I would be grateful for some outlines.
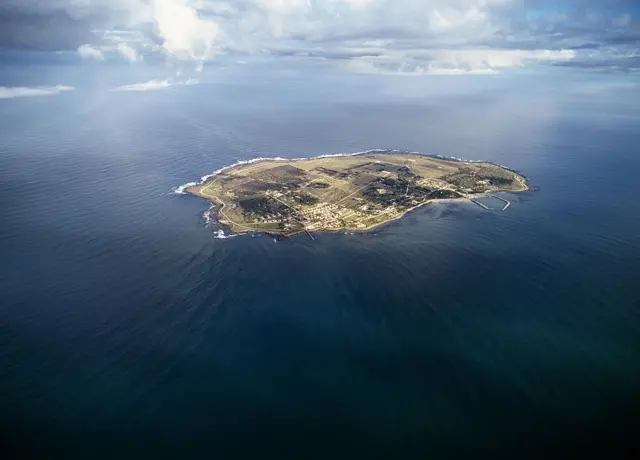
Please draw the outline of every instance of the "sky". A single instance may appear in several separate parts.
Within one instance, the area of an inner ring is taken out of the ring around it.
[[[132,66],[163,67],[167,70],[148,80],[121,85],[121,90],[140,91],[165,88],[178,84],[196,84],[203,69],[218,63],[244,64],[261,61],[295,63],[318,61],[345,73],[414,76],[418,77],[479,75],[488,77],[525,69],[547,73],[558,72],[562,67],[604,74],[640,75],[640,0],[393,0],[1,0],[0,5],[0,62],[20,56],[35,56],[42,61],[109,66],[125,63]],[[70,89],[64,82],[48,87],[4,86],[0,80],[0,99],[20,95],[59,94]]]

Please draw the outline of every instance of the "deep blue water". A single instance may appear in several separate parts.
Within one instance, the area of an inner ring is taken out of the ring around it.
[[[274,91],[254,81],[187,87],[156,93],[127,94],[85,90],[54,97],[0,101],[0,418],[3,442],[14,454],[70,458],[392,458],[533,456],[588,447],[615,450],[638,448],[634,423],[640,415],[640,207],[638,200],[640,121],[639,111],[615,102],[491,92],[410,98],[392,91],[343,91],[330,84],[310,93],[304,80],[291,79]],[[368,234],[325,234],[276,243],[264,235],[215,239],[215,229],[204,225],[205,200],[172,194],[172,188],[239,160],[263,156],[301,157],[377,147],[404,149],[494,161],[524,172],[539,191],[509,196],[514,204],[505,212],[488,212],[470,204],[434,205]]]

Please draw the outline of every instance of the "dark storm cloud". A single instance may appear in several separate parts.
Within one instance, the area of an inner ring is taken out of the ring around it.
[[[94,1],[72,0],[1,0],[0,5],[0,47],[12,49],[25,49],[50,51],[55,50],[72,50],[83,44],[94,43],[99,40],[94,31],[109,25],[115,25],[127,19],[127,13],[119,1],[98,0]]]
[[[76,19],[63,10],[49,12],[45,14],[33,13],[4,8],[0,7],[0,46],[4,48],[46,50],[66,50],[78,48],[79,44],[93,42],[96,38],[91,32],[93,22],[86,19]]]
[[[562,62],[554,64],[559,66],[600,70],[610,70],[622,72],[634,72],[640,69],[640,55],[636,55],[634,56],[618,56],[609,58],[604,56],[596,59],[592,58],[588,59],[583,59],[579,58],[568,62]]]

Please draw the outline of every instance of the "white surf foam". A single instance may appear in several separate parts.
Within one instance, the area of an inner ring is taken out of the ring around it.
[[[231,238],[237,236],[237,235],[226,235],[222,229],[218,229],[214,236],[215,239],[226,239]]]
[[[198,183],[196,182],[190,182],[173,188],[174,193],[181,195],[187,194],[186,189],[193,186],[198,185]]]
[[[203,213],[203,217],[205,220],[205,226],[209,227],[216,223],[215,214],[216,205],[211,205],[210,208]],[[230,235],[225,234],[224,230],[220,228],[216,228],[214,234],[214,239],[224,239],[231,238],[238,235],[234,234]]]
[[[209,209],[206,210],[203,214],[203,216],[205,220],[205,225],[208,226],[214,219],[214,214],[215,206],[211,205]]]

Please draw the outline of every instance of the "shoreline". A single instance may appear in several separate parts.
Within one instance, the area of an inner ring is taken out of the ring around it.
[[[525,189],[517,191],[507,190],[497,190],[478,194],[472,197],[448,198],[442,198],[432,199],[408,209],[392,218],[383,222],[377,223],[365,228],[324,228],[309,230],[303,229],[291,234],[287,234],[272,232],[256,229],[251,229],[244,231],[239,231],[234,229],[233,225],[228,224],[229,220],[225,221],[219,218],[222,211],[222,206],[216,210],[216,222],[230,232],[229,236],[250,234],[254,233],[259,234],[263,234],[274,237],[286,239],[295,237],[305,233],[312,235],[324,233],[337,233],[341,232],[358,233],[365,233],[394,222],[401,219],[417,209],[436,203],[441,203],[445,204],[459,202],[473,203],[472,199],[481,198],[485,198],[492,193],[519,193],[530,190],[528,186]],[[242,227],[250,228],[239,224],[235,224]]]
[[[443,203],[467,201],[470,202],[469,198],[463,197],[459,198],[432,199],[408,209],[392,218],[383,222],[377,223],[365,228],[338,228],[316,229],[309,231],[305,229],[289,235],[282,235],[280,236],[291,237],[296,236],[306,232],[311,234],[324,233],[353,232],[364,233],[391,223],[401,219],[410,213],[418,209],[433,203]]]

